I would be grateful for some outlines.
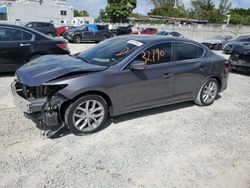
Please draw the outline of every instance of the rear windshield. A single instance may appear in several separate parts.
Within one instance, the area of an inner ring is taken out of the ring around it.
[[[83,59],[89,63],[92,64],[104,66],[111,66],[116,64],[120,62],[130,55],[130,54],[144,44],[138,41],[130,40],[123,38],[114,38],[100,43],[94,47],[90,49],[79,54],[78,57]]]

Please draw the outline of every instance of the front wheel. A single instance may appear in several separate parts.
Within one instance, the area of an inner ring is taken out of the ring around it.
[[[79,44],[81,43],[81,38],[82,40],[81,36],[76,35],[76,36],[73,37],[73,42]]]
[[[196,95],[195,103],[201,106],[208,106],[212,104],[215,100],[218,94],[218,83],[216,79],[212,78],[211,78],[202,86],[197,96]]]
[[[99,130],[103,127],[106,122],[108,114],[108,109],[106,101],[101,97],[98,95],[87,95],[80,98],[71,104],[67,109],[65,113],[65,122],[66,124],[73,134],[87,133],[91,133],[95,132]]]

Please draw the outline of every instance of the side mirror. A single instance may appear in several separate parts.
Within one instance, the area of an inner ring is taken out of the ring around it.
[[[132,64],[130,65],[130,69],[133,70],[145,70],[147,68],[147,64],[143,61],[136,61],[132,62]]]

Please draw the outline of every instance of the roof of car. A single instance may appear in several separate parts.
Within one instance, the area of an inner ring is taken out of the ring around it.
[[[163,35],[127,35],[123,36],[119,36],[120,38],[124,38],[128,40],[133,40],[145,43],[152,43],[166,41],[164,42],[171,41],[176,41],[176,42],[180,41],[185,42],[189,42],[200,45],[200,43],[196,42],[195,41],[183,38],[172,37],[168,37]]]
[[[0,26],[9,27],[20,29],[21,29],[34,33],[38,35],[42,35],[43,37],[47,37],[46,36],[39,32],[31,28],[24,26],[9,24],[0,24]]]

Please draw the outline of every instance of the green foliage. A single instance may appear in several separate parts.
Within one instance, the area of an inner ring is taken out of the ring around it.
[[[165,5],[165,4],[172,5],[173,8],[175,1],[176,0],[150,0],[154,5],[155,7],[159,7]]]
[[[250,9],[234,8],[236,9],[231,9],[230,12],[231,17],[230,22],[230,23],[235,24],[250,25]]]
[[[152,10],[151,11],[149,14],[152,15],[167,16],[174,17],[185,17],[186,15],[186,11],[184,6],[182,7],[177,8],[175,9],[171,3],[164,3],[166,4],[162,4],[162,5],[157,7]]]
[[[113,23],[127,22],[129,16],[136,7],[137,1],[135,0],[108,0],[108,4],[105,10],[100,11],[100,19],[103,20],[109,21]],[[107,19],[109,20],[106,20]]]
[[[96,18],[95,22],[99,23],[103,22],[106,23],[110,22],[110,20],[105,10],[103,9],[101,9],[100,12],[99,16]]]
[[[85,10],[79,10],[81,11],[77,10],[74,10],[74,17],[85,17],[89,16],[89,13]]]

